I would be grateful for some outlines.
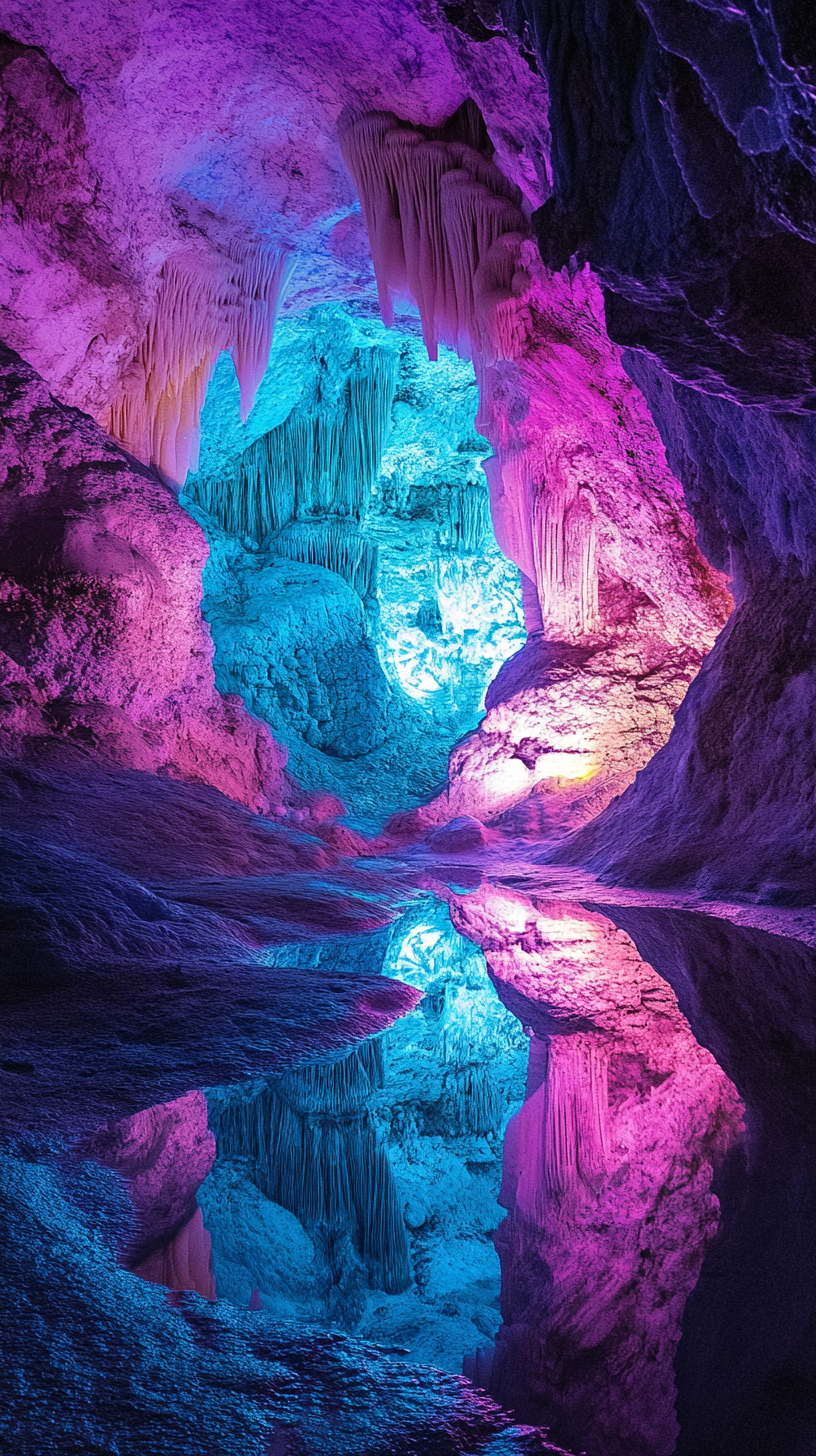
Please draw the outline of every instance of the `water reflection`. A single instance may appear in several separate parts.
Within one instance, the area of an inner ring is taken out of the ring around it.
[[[387,938],[368,941],[369,956],[378,958],[382,974],[412,984],[424,994],[419,1007],[377,1040],[361,1045],[341,1060],[269,1080],[254,1092],[210,1093],[210,1116],[220,1150],[214,1169],[198,1193],[212,1241],[218,1294],[244,1306],[256,1287],[263,1307],[281,1316],[330,1323],[407,1352],[411,1358],[460,1373],[464,1356],[489,1346],[499,1325],[500,1266],[492,1238],[502,1213],[498,1205],[503,1128],[523,1097],[527,1042],[517,1021],[499,1002],[479,950],[453,930],[446,906],[426,897],[401,919]],[[293,956],[323,957],[328,972],[346,947],[327,942],[323,947],[286,947],[275,953],[290,965]]]
[[[343,1057],[246,1087],[195,1094],[127,1120],[97,1139],[96,1155],[127,1173],[141,1216],[141,1234],[128,1255],[130,1267],[145,1277],[299,1323],[345,1328],[436,1367],[466,1373],[524,1420],[548,1425],[559,1444],[611,1456],[689,1456],[705,1449],[705,1430],[720,1421],[722,1451],[754,1450],[741,1410],[754,1408],[739,1369],[750,1369],[773,1329],[786,1375],[777,1409],[791,1411],[805,1388],[806,1321],[793,1271],[801,1268],[813,1103],[805,1093],[813,954],[795,942],[700,915],[657,908],[590,904],[484,884],[473,892],[421,898],[388,932],[280,948],[268,956],[275,965],[319,967],[329,984],[347,969],[377,970],[423,992],[418,1009]]]
[[[507,1131],[501,1199],[509,1214],[496,1235],[502,1262],[502,1324],[492,1369],[491,1390],[525,1419],[548,1424],[558,1442],[617,1455],[669,1456],[677,1439],[673,1366],[685,1302],[697,1281],[707,1245],[716,1231],[720,1206],[711,1189],[713,1169],[741,1134],[741,1106],[736,1091],[709,1051],[698,1044],[672,990],[607,916],[572,902],[528,897],[488,886],[452,903],[453,922],[482,945],[499,995],[532,1032],[526,1101]]]

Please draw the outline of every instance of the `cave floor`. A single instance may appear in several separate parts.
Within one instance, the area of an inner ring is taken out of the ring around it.
[[[421,845],[372,844],[372,854],[348,858],[300,827],[259,819],[211,789],[111,767],[80,748],[54,744],[3,765],[0,780],[8,845],[4,878],[14,924],[2,1057],[6,1239],[11,1374],[36,1392],[37,1435],[24,1415],[15,1430],[19,1450],[113,1450],[123,1430],[132,1433],[122,1450],[199,1452],[203,1427],[219,1452],[302,1448],[262,1444],[284,1425],[311,1453],[379,1450],[380,1431],[398,1427],[413,1451],[542,1451],[544,1438],[514,1424],[509,1407],[535,1425],[553,1412],[512,1396],[493,1378],[494,1403],[483,1393],[506,1306],[492,1239],[508,1207],[506,1129],[523,1107],[526,1054],[562,1017],[596,1018],[613,1053],[630,994],[613,956],[608,980],[596,946],[620,946],[653,978],[638,1017],[675,995],[697,1041],[737,1077],[742,975],[754,997],[766,962],[784,979],[816,943],[813,917],[798,909],[710,901],[689,892],[604,885],[583,870],[540,863],[541,851],[505,838],[476,852],[440,855]],[[388,1074],[352,1112],[364,1134],[387,1148],[411,1274],[373,1272],[352,1248],[318,1261],[315,1227],[263,1195],[241,1149],[213,1162],[202,1086],[252,1103],[253,1089],[344,1065],[372,1040],[384,1044]],[[786,1014],[768,1003],[766,1024],[749,1032],[771,1057]],[[545,951],[564,924],[573,929],[554,962]],[[554,1436],[568,1446],[569,1419],[556,1411]],[[334,1392],[343,1391],[344,1428],[332,1424]],[[483,1121],[466,1122],[478,1088]],[[446,1432],[440,1445],[422,1445],[429,1429]],[[476,1385],[460,1384],[461,1358]]]

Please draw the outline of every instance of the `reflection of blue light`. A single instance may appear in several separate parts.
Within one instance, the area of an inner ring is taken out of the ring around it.
[[[446,904],[439,903],[417,923],[410,915],[397,924],[383,968],[385,974],[406,982],[433,996],[443,987],[443,1003],[436,1031],[441,1039],[444,1060],[462,1065],[498,1056],[511,1064],[519,1052],[526,1053],[526,1046],[517,1020],[502,1005],[490,980],[482,951],[453,928]],[[411,1016],[424,1015],[422,1006]]]

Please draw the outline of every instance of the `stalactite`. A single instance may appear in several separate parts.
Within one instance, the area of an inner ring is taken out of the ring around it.
[[[251,1157],[256,1184],[269,1199],[293,1212],[308,1230],[320,1230],[322,1241],[332,1244],[331,1231],[348,1231],[367,1267],[370,1286],[394,1293],[409,1287],[410,1273],[407,1238],[391,1170],[366,1106],[373,1090],[382,1085],[382,1052],[377,1042],[366,1042],[339,1062],[306,1069],[267,1084],[252,1097],[240,1096],[225,1103],[212,1100],[209,1113],[220,1156]]]
[[[446,1098],[453,1112],[457,1128],[461,1133],[483,1135],[489,1132],[497,1133],[500,1129],[505,1109],[505,1104],[487,1065],[475,1063],[461,1068],[446,1078],[445,1086]]]
[[[396,182],[391,164],[390,154],[386,154],[383,147],[384,139],[396,130],[409,131],[392,112],[371,112],[359,118],[341,137],[341,146],[345,160],[358,186],[366,222],[377,284],[380,310],[384,322],[389,328],[394,322],[393,297],[403,293],[407,286],[406,266]]]
[[[576,485],[561,467],[557,465],[538,492],[535,499],[533,540],[535,571],[543,622],[550,631],[570,636],[590,632],[596,623],[598,611],[598,584],[596,510],[594,494],[588,487]]]
[[[362,348],[335,407],[293,412],[284,423],[259,438],[242,453],[234,474],[191,480],[188,493],[230,533],[261,545],[272,533],[280,532],[290,521],[332,516],[361,520],[379,470],[390,422],[398,375],[398,358],[390,349]]]
[[[489,498],[486,491],[478,485],[469,482],[463,485],[458,484],[445,491],[442,497],[442,519],[439,543],[461,555],[473,555],[479,552],[485,538],[491,531]]]
[[[497,362],[501,359],[512,360],[520,358],[531,334],[532,322],[525,298],[530,286],[530,275],[522,265],[520,256],[525,237],[519,232],[505,232],[496,239],[481,259],[474,277],[474,301],[481,342],[481,367]]]
[[[473,280],[481,263],[502,233],[527,234],[526,220],[520,208],[521,194],[483,154],[459,140],[429,140],[426,133],[405,124],[389,112],[367,114],[347,129],[342,138],[343,155],[358,185],[370,240],[382,316],[387,325],[393,323],[393,299],[401,294],[414,299],[419,309],[429,358],[436,359],[439,338],[468,359],[481,349],[481,326],[477,314]]]
[[[269,548],[275,554],[308,564],[318,565],[342,577],[364,601],[370,601],[376,596],[378,561],[378,546],[349,523],[340,519],[294,521],[268,542]]]
[[[286,1101],[298,1112],[303,1114],[341,1116],[348,1115],[357,1110],[367,1102],[373,1092],[382,1088],[384,1081],[383,1049],[379,1040],[373,1039],[363,1043],[338,1062],[314,1065],[281,1078],[278,1085]]]
[[[366,114],[347,129],[342,139],[344,157],[358,185],[369,236],[384,322],[393,323],[393,299],[403,293],[418,304],[429,358],[436,359],[439,339],[474,363],[480,395],[479,427],[495,434],[490,403],[491,365],[524,356],[532,325],[526,299],[532,281],[522,261],[529,230],[520,207],[521,195],[486,156],[461,141],[430,139],[430,132],[404,124],[390,112]],[[492,501],[498,544],[537,583],[543,628],[569,638],[593,631],[598,613],[596,508],[593,492],[572,485],[561,470],[538,491],[525,488],[526,462],[515,471],[521,491],[514,511]],[[512,456],[519,454],[510,440],[493,440],[499,458],[495,493],[511,496]],[[501,490],[501,470],[507,474],[507,487]]]
[[[507,1207],[509,1197],[523,1219],[540,1225],[558,1208],[565,1214],[593,1188],[606,1172],[609,1157],[607,1079],[609,1049],[590,1035],[553,1035],[544,1046],[536,1040],[531,1046],[531,1069],[544,1078],[530,1093],[508,1129],[505,1154],[505,1179],[501,1198]]]
[[[111,434],[143,462],[155,464],[167,480],[182,485],[189,470],[197,470],[200,435],[200,413],[212,373],[221,351],[231,351],[240,385],[242,419],[246,419],[266,368],[279,304],[294,263],[290,255],[268,244],[235,248],[229,256],[182,253],[170,258],[164,265],[156,304],[142,345],[128,368],[104,423]]]

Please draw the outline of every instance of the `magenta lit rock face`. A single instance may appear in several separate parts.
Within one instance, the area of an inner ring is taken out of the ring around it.
[[[528,1419],[544,1421],[562,1443],[574,1448],[646,1456],[670,1456],[678,1437],[674,1367],[684,1307],[719,1223],[719,1205],[711,1187],[713,1171],[742,1136],[742,1108],[737,1092],[709,1051],[698,1044],[672,990],[609,919],[571,902],[529,898],[487,887],[450,903],[456,928],[481,945],[501,1000],[526,1024],[531,1040],[526,1100],[507,1129],[501,1202],[509,1213],[495,1235],[502,1262],[502,1316],[490,1381],[492,1391]]]
[[[254,810],[266,812],[282,802],[285,753],[237,699],[224,699],[215,691],[210,634],[201,617],[201,572],[207,549],[202,533],[159,480],[124,455],[92,422],[56,402],[30,368],[7,350],[3,358],[4,436],[3,572],[6,609],[4,662],[4,734],[12,753],[28,738],[54,734],[91,747],[124,766],[211,784]]]
[[[196,1204],[196,1192],[215,1160],[215,1139],[207,1124],[207,1102],[202,1092],[191,1092],[176,1101],[149,1108],[104,1129],[83,1144],[83,1152],[124,1176],[137,1220],[125,1256],[127,1266],[144,1279],[171,1289],[196,1291],[208,1299],[216,1298],[211,1266],[211,1245]]]
[[[465,813],[493,821],[520,806],[503,824],[528,836],[555,837],[592,818],[629,784],[670,735],[674,713],[731,608],[725,577],[711,568],[696,545],[694,527],[642,396],[623,370],[618,352],[606,335],[601,296],[589,273],[549,275],[537,259],[534,243],[507,235],[517,259],[512,288],[502,296],[514,309],[515,331],[498,363],[480,365],[481,427],[497,452],[486,464],[497,541],[522,572],[529,643],[502,668],[487,693],[485,719],[452,752],[446,793],[415,813],[415,829]]]

